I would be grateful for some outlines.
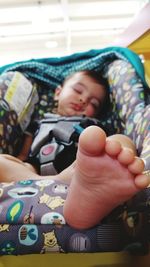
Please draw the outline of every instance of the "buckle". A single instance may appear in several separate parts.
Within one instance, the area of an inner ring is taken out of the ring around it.
[[[57,154],[58,154],[64,149],[64,145],[60,144],[57,143],[53,141],[54,142],[45,145],[40,149],[39,158],[40,163],[43,164],[49,162],[53,162],[55,159]]]

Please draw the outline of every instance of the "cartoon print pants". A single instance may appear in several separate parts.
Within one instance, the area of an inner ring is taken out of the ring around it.
[[[113,211],[109,216],[92,228],[84,230],[78,230],[69,226],[66,222],[63,213],[63,207],[66,197],[68,189],[68,185],[63,182],[49,179],[44,180],[30,180],[7,183],[0,183],[0,190],[0,255],[5,255],[32,254],[38,253],[42,254],[49,253],[62,253],[73,252],[77,253],[96,252],[111,252],[124,250],[127,251],[142,253],[147,251],[149,235],[149,222],[144,211],[148,207],[147,204],[149,200],[150,190],[148,189],[147,193],[140,197],[137,195],[133,201],[134,206],[123,205],[118,207],[118,209]],[[141,210],[141,202],[143,206]]]

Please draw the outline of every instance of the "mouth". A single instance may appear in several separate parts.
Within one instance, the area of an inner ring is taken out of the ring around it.
[[[84,111],[83,106],[82,106],[78,104],[72,104],[72,109],[76,111],[80,111],[80,112]]]

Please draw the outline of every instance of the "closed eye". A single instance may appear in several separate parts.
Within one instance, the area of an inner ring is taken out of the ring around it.
[[[81,94],[82,92],[79,88],[73,87],[73,89],[76,93]]]
[[[90,104],[96,109],[98,109],[100,105],[100,101],[98,99],[94,98],[92,100],[91,98]]]
[[[80,94],[84,92],[83,91],[85,90],[84,84],[83,86],[81,83],[76,83],[78,84],[74,84],[72,87],[74,91]]]

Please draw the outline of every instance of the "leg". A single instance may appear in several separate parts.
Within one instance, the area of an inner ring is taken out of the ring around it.
[[[35,169],[29,164],[25,163],[17,158],[6,154],[2,154],[1,156],[0,154],[0,182],[9,182],[22,180],[33,179],[39,179],[40,176],[36,173]]]
[[[120,143],[112,138],[106,138],[104,131],[96,126],[92,126],[84,130],[80,137],[74,175],[71,182],[68,195],[64,207],[64,215],[68,224],[76,228],[88,228],[93,226],[116,207],[132,197],[135,194],[142,189],[148,186],[149,180],[147,176],[142,174],[144,167],[143,161],[135,156],[134,151],[128,148],[122,147]],[[128,141],[125,137],[125,143]]]
[[[14,181],[14,182],[22,180],[29,180],[29,179],[33,180],[38,179],[50,179],[61,180],[69,184],[72,176],[74,172],[75,164],[76,163],[74,163],[62,172],[60,174],[53,176],[42,176],[37,173],[35,169],[31,164],[27,163],[24,162],[17,158],[7,154],[1,154],[0,157],[0,182],[10,182]]]

